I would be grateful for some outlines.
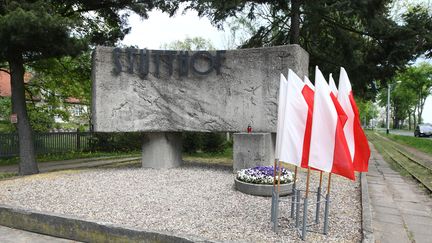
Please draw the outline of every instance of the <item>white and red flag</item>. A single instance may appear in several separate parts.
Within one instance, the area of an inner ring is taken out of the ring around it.
[[[281,74],[280,77],[279,91],[278,98],[278,104],[277,125],[276,141],[275,152],[275,157],[276,159],[280,159],[280,154],[282,145],[281,141],[284,122],[285,114],[285,108],[287,97],[287,81],[283,74]]]
[[[304,76],[304,82],[308,87],[309,85],[309,89],[310,87],[314,92],[315,88],[314,86],[307,76]]]
[[[353,94],[350,82],[347,74],[344,68],[341,67],[339,81],[339,87],[338,100],[340,104],[344,110],[347,116],[347,123],[345,124],[344,131],[354,168],[355,171],[364,172],[368,172],[368,164],[370,156],[370,150],[367,139],[361,126],[359,113]]]
[[[281,142],[283,145],[280,152],[280,159],[281,161],[306,168],[308,167],[308,162],[310,142],[310,137],[312,121],[313,97],[313,90],[307,85],[290,69],[288,73],[287,97],[285,108],[285,115],[283,129],[281,136]]]
[[[309,162],[309,166],[326,172],[333,173],[355,180],[353,164],[344,133],[343,128],[347,120],[347,116],[340,105],[336,97],[332,92],[319,69],[316,66],[315,79],[315,89],[314,102],[310,148]]]
[[[338,90],[334,80],[331,73],[329,75],[329,86],[331,90],[336,97],[338,96]]]

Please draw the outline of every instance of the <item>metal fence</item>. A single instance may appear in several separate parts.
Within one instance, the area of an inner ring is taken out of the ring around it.
[[[67,152],[89,150],[91,145],[92,133],[88,132],[58,132],[54,133],[34,133],[35,148],[36,154],[60,153]],[[0,133],[0,157],[11,157],[19,155],[18,133]]]

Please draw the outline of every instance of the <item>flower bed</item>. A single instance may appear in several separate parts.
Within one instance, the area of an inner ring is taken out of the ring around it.
[[[273,178],[274,168],[271,166],[257,166],[257,167],[245,169],[238,171],[235,180],[235,188],[240,191],[247,194],[262,196],[271,196],[272,194],[273,185],[274,177]],[[282,196],[287,195],[291,192],[291,188],[293,180],[293,173],[283,168],[282,169],[280,179],[280,195]],[[276,184],[278,181],[278,169],[276,169]]]
[[[258,166],[253,168],[243,169],[237,172],[237,180],[245,182],[255,184],[259,184],[272,185],[274,180],[273,174],[274,174],[274,166]],[[283,184],[291,183],[293,180],[293,174],[289,171],[282,167],[281,175],[281,179],[280,183]],[[278,179],[279,175],[278,167],[276,167],[276,184]]]

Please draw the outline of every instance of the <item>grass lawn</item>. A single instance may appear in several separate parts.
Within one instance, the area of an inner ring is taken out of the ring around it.
[[[58,161],[65,160],[80,159],[86,158],[109,157],[119,157],[124,158],[129,157],[140,156],[142,151],[133,151],[131,152],[72,152],[53,154],[46,154],[37,156],[37,162],[41,162]],[[16,157],[10,158],[4,158],[0,159],[0,166],[7,165],[11,165],[18,164],[20,158]]]
[[[191,161],[205,163],[211,164],[232,165],[233,163],[233,147],[228,147],[230,148],[226,148],[223,152],[217,153],[211,153],[199,152],[191,154],[187,154],[187,153],[183,154],[183,160],[186,161]]]
[[[429,154],[432,155],[432,139],[423,138],[406,136],[390,134],[385,136],[395,141],[400,143],[417,149],[421,151]]]

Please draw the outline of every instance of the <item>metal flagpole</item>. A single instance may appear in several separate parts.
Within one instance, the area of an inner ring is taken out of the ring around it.
[[[324,224],[324,229],[323,233],[326,234],[327,234],[328,230],[328,218],[329,212],[330,200],[330,196],[331,178],[332,173],[329,173],[328,181],[327,192],[325,206]]]
[[[320,175],[319,186],[317,192],[317,197],[316,212],[316,216],[315,220],[316,224],[319,224],[320,205],[321,195],[322,185],[322,181],[323,173],[324,172],[320,171]]]
[[[277,232],[278,228],[278,224],[279,208],[279,204],[280,186],[280,181],[282,168],[281,167],[281,162],[282,161],[278,160],[278,176],[277,189],[275,205],[276,205],[275,209],[274,222],[274,231]]]
[[[298,168],[299,167],[295,166],[294,179],[292,189],[292,194],[291,211],[291,218],[294,218],[295,205],[296,201],[296,188],[297,172]]]
[[[310,168],[309,166],[307,172],[306,189],[304,201],[303,219],[302,232],[302,240],[305,240],[306,238],[307,217],[308,199],[309,190],[310,172]]]
[[[272,197],[271,206],[271,221],[274,225],[275,224],[275,220],[276,206],[277,195],[276,194],[276,168],[278,159],[275,159],[274,162],[273,179]]]

